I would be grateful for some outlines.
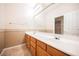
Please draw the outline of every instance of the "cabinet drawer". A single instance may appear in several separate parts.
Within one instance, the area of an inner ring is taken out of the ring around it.
[[[35,48],[36,48],[36,43],[35,43],[31,41],[31,46]]]
[[[34,56],[36,56],[36,49],[31,46],[31,54]]]
[[[26,47],[30,49],[30,39],[31,37],[30,36],[26,34],[25,37]]]
[[[47,52],[38,46],[37,47],[37,56],[50,56]]]
[[[38,40],[37,41],[37,45],[43,49],[46,50],[46,44]]]
[[[31,44],[30,46],[30,40],[28,38],[26,42],[26,47],[30,49]]]
[[[26,46],[29,50],[31,46],[32,45],[28,44]]]
[[[30,39],[31,39],[31,36],[28,35],[27,38]]]
[[[36,43],[36,39],[32,37],[31,36],[31,41]]]
[[[68,56],[66,54],[60,51],[55,48],[51,47],[52,46],[47,45],[47,51],[50,55],[55,56]]]

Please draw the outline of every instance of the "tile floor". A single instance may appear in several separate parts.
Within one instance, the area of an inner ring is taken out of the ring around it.
[[[23,45],[19,45],[7,48],[3,49],[2,54],[1,52],[1,56],[31,56],[31,55],[30,51],[26,48],[25,44],[21,44]]]

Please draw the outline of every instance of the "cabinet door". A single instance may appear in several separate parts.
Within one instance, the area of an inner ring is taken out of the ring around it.
[[[35,43],[31,41],[31,46],[35,48],[36,48],[36,43]]]
[[[32,37],[31,36],[31,41],[35,43],[36,43],[36,40],[38,39],[36,39]]]
[[[50,55],[55,56],[66,56],[68,55],[64,53],[48,45],[47,46],[47,51]]]
[[[36,48],[35,48],[31,46],[31,52],[32,56],[36,56]]]
[[[31,37],[29,36],[27,36],[26,43],[27,48],[31,49],[30,48],[30,41]]]
[[[38,40],[37,41],[37,45],[46,51],[46,44]]]
[[[50,56],[47,52],[38,46],[37,47],[37,56]]]

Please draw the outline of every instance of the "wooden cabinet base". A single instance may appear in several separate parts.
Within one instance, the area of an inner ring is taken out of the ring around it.
[[[31,46],[31,52],[32,56],[36,56],[36,49]]]
[[[37,56],[50,56],[47,52],[38,46],[37,47]]]
[[[25,41],[27,45],[27,49],[28,47],[29,49],[30,50],[32,55],[35,56],[68,56],[70,55],[66,54],[63,52],[53,47],[52,47],[45,43],[40,41],[35,38],[32,37],[28,35],[26,36],[25,37]]]
[[[52,46],[47,45],[47,52],[52,56],[66,56],[68,55],[64,53],[55,48],[51,47]]]

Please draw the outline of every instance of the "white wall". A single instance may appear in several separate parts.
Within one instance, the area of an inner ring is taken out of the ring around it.
[[[79,36],[79,23],[78,25],[79,19],[79,11],[73,11],[75,12],[66,13],[64,16],[64,34],[68,34],[77,35]]]
[[[79,17],[79,4],[75,3],[68,3],[70,4],[66,3],[62,3],[64,4],[54,4],[41,13],[42,14],[36,15],[39,16],[38,19],[41,17],[38,15],[44,15],[43,19],[44,17],[43,21],[47,22],[46,23],[45,26],[48,31],[52,31],[54,34],[54,30],[55,26],[54,28],[55,24],[54,25],[55,21],[54,23],[55,17],[58,17],[63,15],[64,17],[64,34],[70,34],[79,35],[79,24],[78,23],[79,19],[78,21]]]
[[[6,29],[25,29],[30,30],[28,29],[33,29],[33,21],[32,16],[31,18],[28,14],[29,10],[27,7],[29,6],[27,4],[17,3],[19,4],[13,3],[14,4],[10,3],[12,4],[5,4],[6,10]],[[31,11],[30,10],[30,12],[31,12]],[[11,24],[10,25],[10,23],[11,23]]]
[[[4,12],[5,14],[5,9],[4,4],[0,4],[0,30],[4,30],[5,28],[5,17],[3,16],[5,16]]]
[[[31,13],[32,11],[29,7],[28,9],[28,4],[20,3],[16,4],[18,3],[6,3],[5,5],[4,3],[5,9],[4,8],[5,12],[5,26],[6,30],[10,31],[8,30],[15,30],[13,29],[18,30],[46,30],[46,20],[43,19],[45,19],[44,16],[46,15],[42,14],[44,15],[35,16],[37,17],[33,19],[31,15],[33,14]],[[29,13],[30,13],[30,14],[29,15]]]
[[[40,30],[46,30],[46,21],[43,14],[42,15],[36,16],[33,21],[34,21],[34,28]]]

